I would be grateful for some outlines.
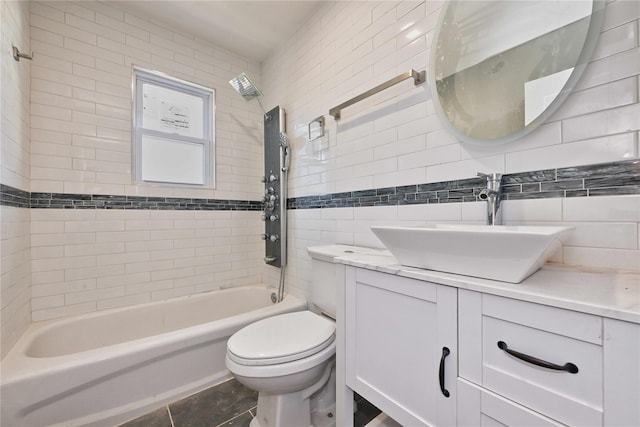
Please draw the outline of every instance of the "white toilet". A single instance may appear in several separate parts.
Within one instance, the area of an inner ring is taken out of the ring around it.
[[[313,275],[309,305],[311,310],[283,314],[264,319],[249,325],[232,335],[227,344],[226,365],[240,383],[259,392],[257,414],[249,427],[326,427],[335,426],[335,322],[324,314],[335,317],[336,280],[333,263],[312,259]]]

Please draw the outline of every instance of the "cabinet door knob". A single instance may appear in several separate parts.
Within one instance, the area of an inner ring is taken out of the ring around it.
[[[449,391],[445,387],[444,383],[445,377],[445,358],[450,354],[450,350],[446,347],[442,347],[442,354],[440,362],[439,371],[439,382],[441,391],[444,396],[448,398],[450,395]]]
[[[563,365],[559,365],[549,362],[543,360],[514,350],[509,349],[507,345],[504,341],[498,341],[497,346],[508,354],[516,358],[535,365],[545,368],[553,370],[559,370],[568,372],[574,374],[578,373],[578,367],[574,364],[569,362]]]

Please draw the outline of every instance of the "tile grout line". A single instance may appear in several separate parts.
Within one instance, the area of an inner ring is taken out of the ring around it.
[[[166,405],[166,407],[169,418],[171,425],[171,427],[175,427],[175,426],[172,415],[170,409],[169,405]]]
[[[219,427],[224,425],[242,416],[247,412],[253,417],[251,410],[247,410],[221,423],[216,425],[216,427]]]

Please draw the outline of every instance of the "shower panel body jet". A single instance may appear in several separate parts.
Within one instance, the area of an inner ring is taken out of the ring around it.
[[[265,223],[265,232],[263,236],[265,243],[265,262],[271,266],[280,267],[286,264],[286,192],[287,156],[288,148],[285,133],[285,112],[281,107],[276,107],[265,114],[264,121],[264,168],[265,174],[263,178],[265,189],[263,198],[264,210],[262,218]]]

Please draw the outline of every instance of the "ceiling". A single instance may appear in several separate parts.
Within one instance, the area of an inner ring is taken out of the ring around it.
[[[117,6],[136,15],[148,17],[167,24],[172,28],[199,37],[247,58],[260,62],[266,58],[302,26],[318,7],[321,1],[248,1],[238,0],[234,1],[202,0],[198,1],[186,0],[146,0],[142,1],[118,1]]]

